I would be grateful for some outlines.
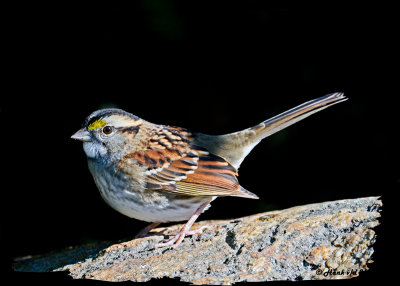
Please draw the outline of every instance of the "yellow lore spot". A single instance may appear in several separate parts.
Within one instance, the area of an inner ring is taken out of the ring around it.
[[[97,120],[90,124],[88,127],[89,130],[93,130],[104,126],[108,123],[104,120],[100,119],[98,120]]]

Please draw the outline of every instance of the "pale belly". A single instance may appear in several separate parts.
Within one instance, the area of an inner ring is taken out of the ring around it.
[[[163,192],[147,191],[137,192],[126,189],[127,184],[113,176],[103,170],[99,169],[94,165],[89,164],[89,168],[102,197],[108,205],[119,212],[129,217],[148,222],[165,222],[184,221],[189,219],[200,206],[210,198],[208,197],[202,197],[180,196]],[[204,211],[210,207],[209,206],[204,209]]]

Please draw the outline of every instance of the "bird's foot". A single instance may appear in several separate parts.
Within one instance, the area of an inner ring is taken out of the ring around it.
[[[204,229],[208,227],[207,226],[203,226],[201,227],[196,229],[190,230],[186,233],[186,236],[193,235],[202,234]]]
[[[208,205],[212,199],[209,199],[201,205],[200,206],[191,217],[187,222],[181,229],[180,232],[171,239],[167,241],[162,243],[158,243],[154,246],[155,248],[166,247],[170,247],[175,248],[181,244],[186,235],[192,235],[202,233],[202,232],[205,227],[205,226],[201,227],[198,229],[190,230],[191,227],[198,217],[202,212]]]
[[[207,227],[208,226],[203,226],[197,229],[189,230],[191,229],[186,229],[186,225],[185,225],[178,234],[175,235],[172,239],[168,240],[165,242],[156,244],[154,247],[157,248],[166,247],[170,247],[175,248],[182,243],[183,239],[187,236],[200,234],[203,233],[203,229]]]
[[[151,230],[157,227],[160,223],[161,222],[156,222],[152,223],[139,231],[137,235],[136,234],[135,239],[140,238],[146,237]]]

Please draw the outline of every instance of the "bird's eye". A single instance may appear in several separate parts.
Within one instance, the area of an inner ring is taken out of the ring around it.
[[[103,133],[107,135],[111,134],[113,130],[114,129],[110,126],[105,126],[102,130]]]

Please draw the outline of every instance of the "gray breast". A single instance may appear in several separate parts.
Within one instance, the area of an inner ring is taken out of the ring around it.
[[[209,197],[198,197],[175,195],[161,191],[149,190],[135,190],[123,177],[114,175],[114,173],[107,170],[101,165],[97,163],[93,160],[89,160],[88,165],[97,186],[104,201],[114,209],[123,214],[129,217],[149,222],[168,222],[188,220],[200,205],[209,199]]]

